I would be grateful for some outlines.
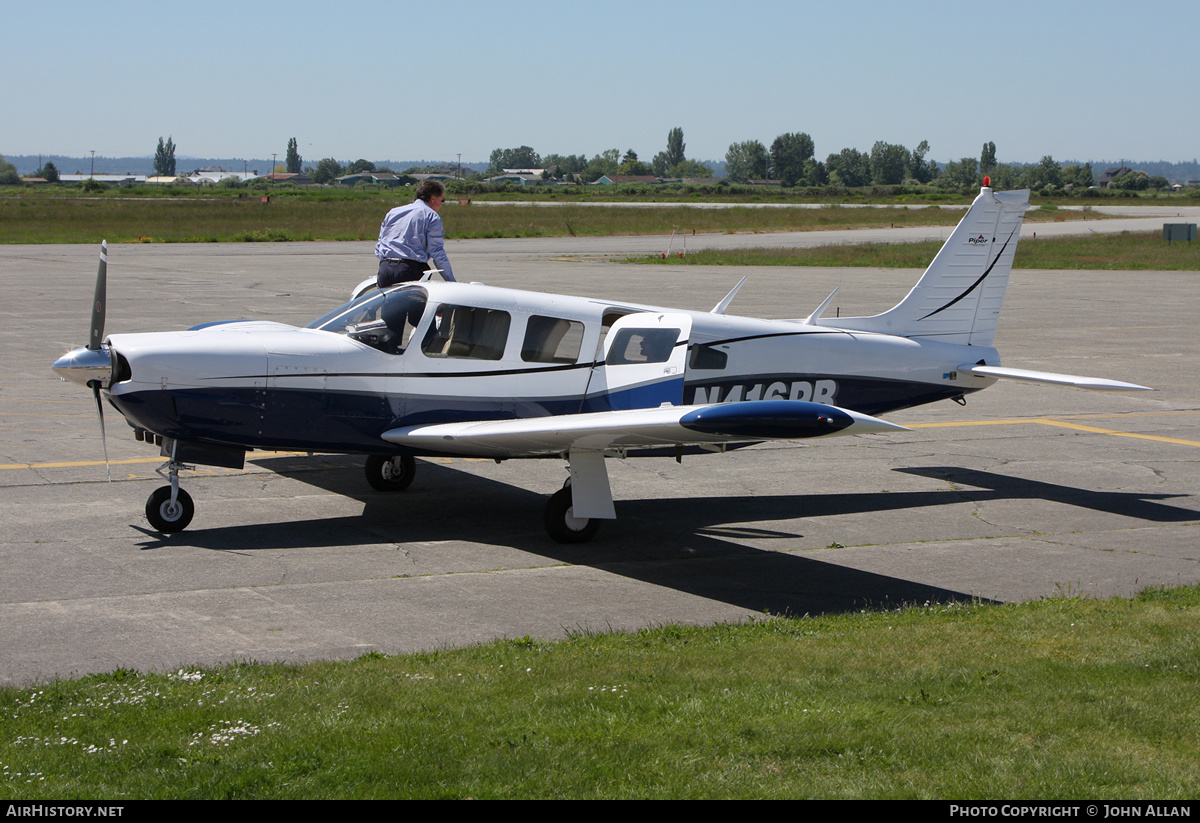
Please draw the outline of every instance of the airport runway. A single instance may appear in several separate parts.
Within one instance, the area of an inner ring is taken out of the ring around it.
[[[85,339],[97,249],[79,246],[0,246],[5,377],[0,386],[0,626],[0,683],[19,683],[124,668],[160,670],[237,660],[308,660],[438,648],[504,637],[746,619],[766,612],[800,614],[976,597],[1006,602],[1057,595],[1128,595],[1146,586],[1200,581],[1200,339],[1193,327],[1200,273],[1014,271],[997,344],[1008,365],[1110,377],[1155,386],[1156,393],[1110,394],[1010,383],[970,397],[965,409],[949,402],[890,415],[912,433],[844,438],[811,446],[778,444],[712,457],[611,461],[618,516],[587,546],[559,547],[542,532],[542,505],[566,475],[561,461],[425,460],[410,491],[398,496],[372,492],[362,478],[360,458],[254,453],[244,472],[202,468],[184,480],[198,507],[190,530],[166,539],[151,531],[141,513],[160,461],[113,412],[108,417],[114,483],[108,482],[90,393],[53,377],[48,363]],[[840,285],[834,313],[870,313],[890,307],[916,282],[918,271],[711,267],[649,268],[600,262],[602,257],[656,250],[665,237],[458,241],[449,250],[460,279],[708,310],[745,273],[751,276],[730,311],[772,317],[803,317]],[[368,243],[115,245],[110,252],[108,331],[170,330],[219,319],[254,317],[304,324],[343,300],[351,287],[375,269]],[[780,235],[714,235],[694,242],[788,244]]]

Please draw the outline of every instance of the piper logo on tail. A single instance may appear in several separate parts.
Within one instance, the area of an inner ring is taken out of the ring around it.
[[[988,241],[986,237],[982,234],[981,234],[976,237],[969,237],[966,241],[970,244],[986,244]]]
[[[724,387],[720,385],[697,386],[692,397],[692,405],[701,405],[747,401],[770,400],[796,400],[829,404],[833,404],[839,388],[837,382],[833,380],[824,379],[813,381],[802,381],[736,384],[731,387]]]

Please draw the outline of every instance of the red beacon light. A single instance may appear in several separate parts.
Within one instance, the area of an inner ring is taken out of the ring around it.
[[[986,175],[983,179],[983,186],[989,188],[990,188],[990,177]]]

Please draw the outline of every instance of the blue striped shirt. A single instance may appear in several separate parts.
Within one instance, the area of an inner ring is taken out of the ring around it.
[[[392,209],[384,218],[375,252],[379,259],[393,258],[413,260],[424,263],[432,259],[446,281],[455,281],[444,247],[443,225],[439,214],[421,199],[410,204]]]

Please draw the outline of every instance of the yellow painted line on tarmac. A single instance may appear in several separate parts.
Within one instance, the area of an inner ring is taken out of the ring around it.
[[[0,470],[40,469],[101,466],[105,465],[104,461],[83,461],[61,462],[0,464]],[[109,461],[110,465],[125,465],[147,463],[161,463],[165,459],[161,457],[151,458],[123,459]]]
[[[1155,441],[1189,446],[1200,447],[1200,441],[1196,441],[1135,433],[1123,432],[1059,421],[1045,419],[1032,421],[1045,425],[1060,427],[1093,433]]]
[[[1042,418],[1027,418],[984,421],[961,421],[900,424],[912,429],[1038,424],[1066,428],[1084,432],[1148,440],[1196,447],[1200,447],[1200,441],[1120,431],[1083,425],[1066,421],[1083,419],[1150,417],[1200,414],[1198,411],[1159,412],[1128,414],[1121,413],[1069,416],[1058,419]],[[60,462],[0,464],[0,471],[104,466],[103,460]],[[126,459],[108,461],[114,466],[123,465],[161,463],[165,458],[157,457]],[[308,456],[308,452],[259,452],[254,457]],[[455,462],[456,458],[438,457],[423,458],[428,462],[447,463]],[[492,458],[457,458],[472,462],[487,462]]]
[[[901,424],[911,429],[1002,425],[1035,424],[1059,427],[1092,433],[1148,440],[1196,447],[1200,447],[1200,441],[1128,432],[1083,425],[1066,421],[1073,419],[1088,419],[1120,417],[1124,418],[1195,414],[1200,414],[1198,411],[1185,411],[1138,414],[1134,415],[1128,414],[1086,415],[1065,417],[1061,419],[1033,418],[986,421],[968,421],[933,423]]]
[[[63,468],[104,466],[106,461],[100,460],[84,461],[0,464],[0,470],[19,470]],[[155,457],[122,459],[108,461],[111,466],[156,463],[162,464],[166,459],[160,455]],[[263,452],[256,453],[255,457],[302,456],[307,456],[308,452]]]

